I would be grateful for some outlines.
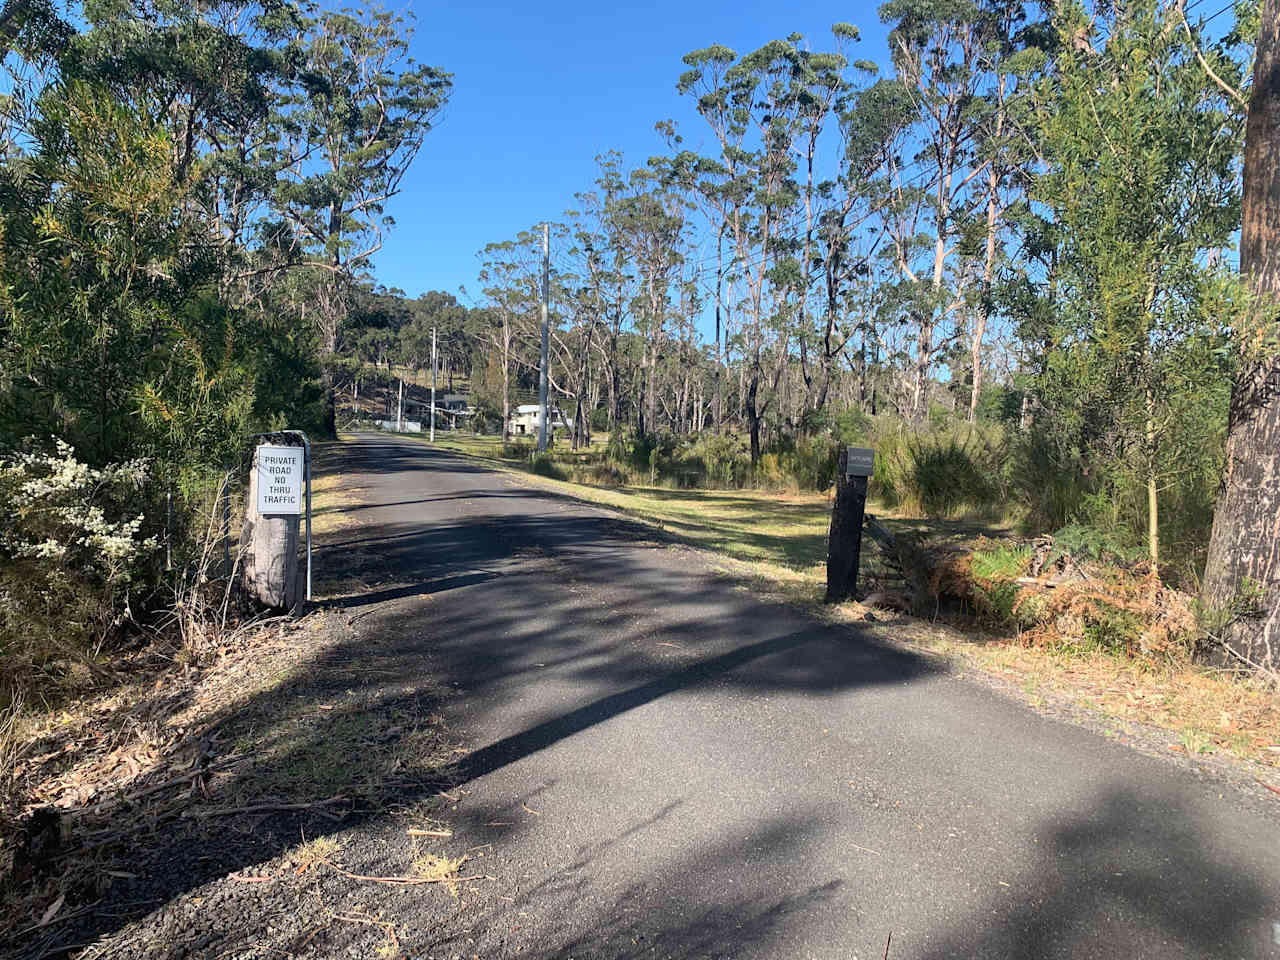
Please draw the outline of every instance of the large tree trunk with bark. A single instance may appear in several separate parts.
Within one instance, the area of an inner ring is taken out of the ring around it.
[[[1231,615],[1222,636],[1229,651],[1259,668],[1280,670],[1280,361],[1273,354],[1257,359],[1247,356],[1233,390],[1224,486],[1217,506],[1201,598],[1210,609]],[[1246,132],[1242,229],[1240,251],[1241,268],[1274,326],[1280,295],[1280,0],[1264,0]]]

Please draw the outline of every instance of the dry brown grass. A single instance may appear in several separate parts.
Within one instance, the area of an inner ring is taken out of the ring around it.
[[[337,472],[328,472],[315,474],[312,481],[313,535],[320,536],[357,526],[359,522],[355,514],[344,509],[361,504],[361,495],[366,488],[351,483],[350,479]]]

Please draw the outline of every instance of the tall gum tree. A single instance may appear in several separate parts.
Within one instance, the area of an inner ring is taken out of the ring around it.
[[[1246,125],[1240,267],[1265,318],[1253,343],[1242,344],[1246,352],[1233,390],[1223,489],[1216,510],[1202,590],[1204,605],[1230,616],[1222,637],[1228,649],[1251,664],[1274,672],[1280,665],[1280,364],[1273,346],[1280,329],[1277,306],[1280,301],[1280,0],[1264,0]]]
[[[893,25],[888,39],[897,77],[914,101],[918,118],[917,132],[921,148],[916,158],[928,187],[920,187],[893,155],[890,159],[891,202],[884,210],[902,278],[901,298],[915,325],[914,363],[910,401],[910,414],[919,420],[927,413],[927,390],[936,357],[951,339],[955,313],[967,304],[966,277],[954,268],[953,259],[975,202],[971,185],[987,166],[974,158],[975,104],[980,92],[983,18],[970,0],[890,0],[878,10],[882,22]],[[932,239],[922,232],[931,226]]]
[[[787,252],[787,216],[796,206],[799,191],[795,179],[794,147],[803,134],[793,80],[801,68],[794,42],[776,40],[739,59],[733,50],[718,44],[684,56],[688,69],[680,78],[676,89],[694,98],[697,110],[714,132],[719,151],[702,166],[705,172],[721,181],[713,196],[734,254],[735,268],[746,290],[741,328],[742,349],[740,404],[748,426],[752,464],[760,462],[763,420],[775,396],[783,365],[776,363],[772,378],[765,375],[766,346],[792,308],[787,299],[796,289],[789,275],[797,270],[778,271],[779,257]],[[785,351],[785,335],[776,345],[779,352]]]
[[[331,358],[336,350],[353,280],[382,246],[384,234],[394,223],[385,211],[452,89],[452,76],[436,68],[416,63],[408,54],[412,30],[402,18],[375,7],[322,12],[312,23],[302,42],[300,79],[304,89],[286,118],[298,143],[292,178],[277,190],[278,207],[292,223],[309,264],[321,273],[322,281],[317,285],[315,320],[323,351]],[[335,401],[332,369],[324,364],[331,428]]]

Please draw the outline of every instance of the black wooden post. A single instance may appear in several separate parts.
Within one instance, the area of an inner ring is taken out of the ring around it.
[[[835,501],[829,533],[826,602],[835,603],[854,598],[856,593],[868,481],[871,470],[872,451],[844,448],[839,455]],[[854,463],[850,469],[850,456],[852,452]]]

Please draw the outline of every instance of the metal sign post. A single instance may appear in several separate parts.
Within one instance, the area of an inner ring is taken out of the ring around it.
[[[862,531],[865,515],[868,479],[874,472],[874,449],[847,447],[839,455],[836,495],[829,534],[826,603],[836,603],[856,596],[860,558]]]

